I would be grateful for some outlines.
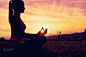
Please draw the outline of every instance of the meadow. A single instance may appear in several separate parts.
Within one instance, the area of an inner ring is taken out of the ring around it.
[[[41,52],[40,51],[39,57],[86,57],[86,40],[82,41],[64,41],[66,40],[60,41],[50,41],[48,40],[43,46]],[[0,42],[0,52],[5,46],[6,48],[9,44],[9,42],[7,41],[3,42]]]
[[[81,56],[82,57],[86,56],[86,40],[82,41],[48,41],[44,44],[42,48],[44,53],[46,54],[50,54],[54,56],[67,57]]]

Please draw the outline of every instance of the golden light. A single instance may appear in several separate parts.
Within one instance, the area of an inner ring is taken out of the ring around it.
[[[41,33],[44,33],[44,30],[42,28]]]

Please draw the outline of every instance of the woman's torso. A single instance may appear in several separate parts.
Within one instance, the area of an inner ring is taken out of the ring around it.
[[[20,37],[16,34],[18,34],[18,30],[16,29],[19,28],[15,26],[17,25],[10,24],[11,26],[11,37],[10,41],[11,45],[9,46],[14,47],[15,47],[15,46],[20,44],[23,43],[23,38]],[[20,17],[19,19],[19,23],[22,30],[24,32],[26,28],[26,26],[21,19]],[[13,17],[15,17],[14,15]]]

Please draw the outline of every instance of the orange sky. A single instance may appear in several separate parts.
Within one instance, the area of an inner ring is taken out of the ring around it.
[[[26,25],[26,31],[24,32],[31,33],[36,33],[40,30],[43,25],[44,28],[48,28],[48,32],[47,35],[53,35],[57,34],[57,30],[62,32],[62,34],[70,34],[70,32],[71,30],[71,33],[80,32],[84,32],[84,31],[86,27],[86,16],[85,18],[86,14],[86,0],[23,0],[25,3],[25,8],[26,8],[24,13],[21,14],[21,17],[24,22]],[[8,19],[8,12],[9,0],[0,0],[0,37],[5,37],[5,39],[10,39],[11,32],[10,27],[10,25]]]

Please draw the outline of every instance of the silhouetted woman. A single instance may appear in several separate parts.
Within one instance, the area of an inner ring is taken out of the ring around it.
[[[24,32],[26,28],[26,26],[20,17],[21,13],[24,13],[25,7],[24,6],[24,2],[20,0],[16,0],[14,1],[15,0],[9,2],[9,21],[11,28],[11,35],[10,44],[10,48],[14,49],[13,50],[13,52],[12,57],[14,56],[15,57],[15,55],[19,56],[17,55],[21,56],[19,55],[27,57],[25,56],[31,56],[31,57],[36,54],[39,49],[41,49],[41,48],[46,41],[46,38],[42,35],[45,35],[47,33],[45,32],[41,34],[40,31],[36,34],[32,34],[26,33]],[[32,40],[26,41],[28,42],[23,43],[23,38],[29,38]],[[33,38],[31,39],[31,37],[35,37]]]

